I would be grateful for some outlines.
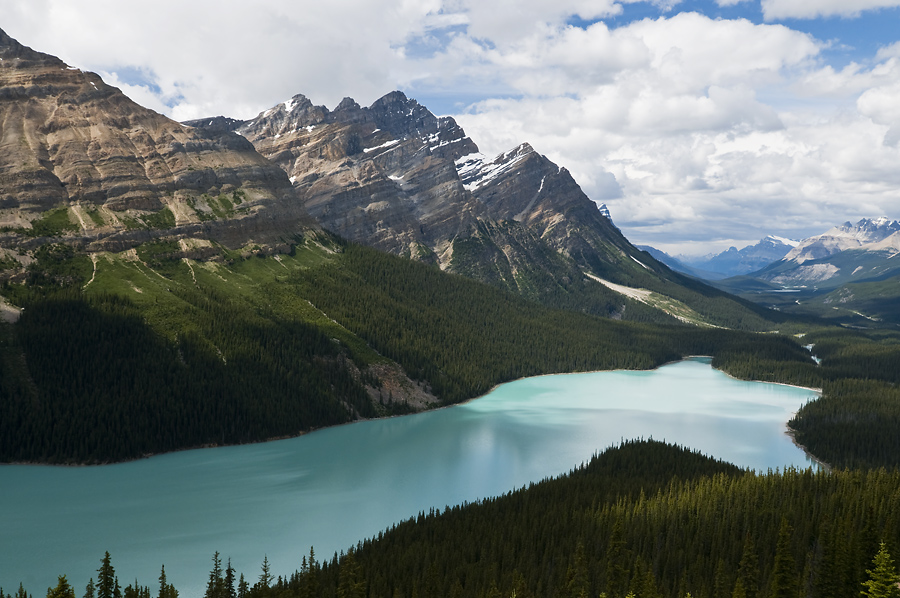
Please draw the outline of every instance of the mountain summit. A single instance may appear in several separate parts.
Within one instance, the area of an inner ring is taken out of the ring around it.
[[[252,142],[257,151],[287,172],[304,208],[324,227],[349,240],[422,261],[498,286],[554,306],[566,306],[606,316],[668,319],[665,314],[696,323],[707,321],[681,303],[729,302],[722,293],[676,274],[631,244],[612,222],[608,209],[587,197],[566,168],[553,163],[526,142],[494,157],[484,155],[452,117],[439,117],[397,90],[364,107],[347,97],[332,110],[314,104],[300,93],[244,122],[217,116],[184,123],[199,129],[236,132]],[[652,291],[669,298],[662,301],[649,300]],[[674,295],[685,310],[672,308]]]
[[[3,124],[0,142],[0,210],[1,244],[7,247],[32,246],[31,237],[61,236],[96,249],[121,250],[162,235],[221,242],[238,248],[248,239],[273,242],[295,228],[315,227],[314,222],[297,207],[294,190],[285,174],[257,153],[249,142],[237,136],[189,128],[136,104],[95,74],[70,67],[57,58],[31,50],[0,31],[0,120]],[[52,227],[45,219],[54,218]],[[225,196],[227,206],[218,200]]]
[[[805,239],[793,250],[785,256],[785,260],[792,261],[801,264],[807,261],[821,259],[849,249],[866,249],[885,240],[900,231],[900,222],[883,217],[872,219],[863,218],[855,224],[846,221],[843,225],[834,227],[822,234]]]

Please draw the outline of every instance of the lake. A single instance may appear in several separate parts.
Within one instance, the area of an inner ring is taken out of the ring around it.
[[[156,594],[161,564],[183,598],[202,596],[214,554],[216,550],[253,584],[265,555],[275,576],[291,574],[314,544],[319,561],[421,511],[497,495],[565,472],[622,439],[650,438],[682,444],[737,464],[764,471],[790,465],[805,468],[812,463],[786,434],[785,422],[804,403],[818,396],[814,391],[787,386],[735,380],[712,368],[709,359],[695,358],[648,371],[620,371],[535,377],[502,385],[484,397],[461,405],[415,415],[362,422],[321,430],[297,438],[259,444],[179,452],[128,463],[92,467],[0,466],[0,586],[11,594],[21,581],[35,597],[43,596],[58,574],[66,574],[80,597],[107,549],[123,587],[136,579]]]

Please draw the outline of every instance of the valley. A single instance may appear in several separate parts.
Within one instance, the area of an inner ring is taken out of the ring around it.
[[[335,555],[306,559],[302,537],[274,544],[271,571],[263,543],[293,516],[312,518],[294,495],[265,497],[289,510],[273,512],[267,532],[243,528],[241,512],[217,511],[218,492],[248,499],[245,485],[264,475],[252,461],[218,464],[234,486],[197,489],[193,499],[211,505],[209,528],[153,536],[155,526],[128,531],[119,544],[148,542],[149,552],[125,561],[126,568],[182,543],[190,572],[173,574],[186,598],[311,598],[312,596],[604,596],[742,598],[763,595],[841,596],[858,591],[882,539],[896,555],[898,520],[889,506],[900,500],[900,336],[894,259],[899,225],[887,218],[843,225],[797,244],[765,238],[752,252],[730,252],[702,266],[742,274],[708,283],[664,264],[666,257],[634,246],[614,223],[608,208],[591,200],[566,168],[524,142],[495,156],[484,155],[453,118],[437,116],[401,91],[390,92],[366,107],[347,97],[331,110],[299,95],[241,121],[224,115],[179,123],[134,102],[96,75],[29,48],[0,31],[0,482],[26,492],[2,516],[13,526],[13,510],[55,492],[4,475],[45,470],[69,479],[241,454],[271,454],[280,439],[342,438],[327,469],[349,477],[351,485],[370,476],[365,459],[385,460],[376,480],[395,486],[408,454],[427,455],[437,435],[426,435],[419,446],[360,446],[355,431],[367,425],[398,441],[392,429],[475,410],[511,382],[547,374],[599,372],[637,384],[691,356],[709,356],[710,366],[740,380],[822,389],[781,413],[765,444],[801,454],[794,442],[833,470],[785,469],[784,456],[758,465],[730,456],[737,466],[697,454],[699,428],[676,440],[669,416],[635,414],[636,428],[620,422],[609,439],[583,429],[578,459],[593,459],[566,475],[573,454],[522,477],[501,478],[500,471],[543,460],[537,452],[505,453],[498,440],[505,428],[488,430],[470,442],[488,445],[480,460],[466,462],[450,476],[507,480],[471,492],[430,497],[419,506],[389,497],[336,506],[341,512],[404,506],[325,545]],[[218,549],[226,555],[234,524],[263,551],[263,574],[225,583]],[[64,561],[43,554],[51,532],[31,528],[29,593]],[[304,487],[307,470],[295,462],[322,459],[317,454],[288,457],[288,467],[269,472],[277,487],[297,489],[327,502],[331,494]],[[131,507],[154,500],[149,493],[126,498],[127,479],[106,486],[123,523],[137,522]],[[85,598],[150,598],[149,573],[114,595],[108,574],[98,595]],[[68,517],[90,507],[73,490],[44,511]],[[562,436],[556,421],[565,412],[553,402],[528,416]],[[667,439],[690,448],[633,439],[657,433],[641,425],[661,418]],[[463,431],[452,432],[444,462],[467,452]],[[706,432],[737,429],[734,412],[704,423]],[[687,408],[700,386],[686,389],[678,403],[699,421],[710,414]],[[766,410],[749,402],[733,408],[751,420]],[[197,560],[214,560],[205,594]],[[737,435],[705,449],[718,459]],[[425,487],[441,468],[431,464],[415,487]],[[79,537],[58,540],[67,555]],[[85,571],[71,573],[79,596]],[[113,540],[99,531],[98,553]],[[512,444],[541,446],[531,435]]]

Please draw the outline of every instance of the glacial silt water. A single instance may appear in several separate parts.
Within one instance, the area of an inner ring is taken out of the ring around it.
[[[92,467],[0,466],[0,587],[12,593],[21,581],[34,596],[42,595],[64,573],[81,596],[89,576],[95,577],[104,551],[109,551],[122,586],[137,580],[156,593],[161,564],[183,598],[202,596],[215,550],[254,583],[265,555],[275,575],[292,573],[313,544],[320,560],[423,510],[499,495],[545,477],[561,474],[622,439],[651,438],[682,444],[737,464],[762,470],[811,464],[786,434],[785,421],[816,392],[787,386],[737,381],[711,368],[707,359],[692,359],[649,371],[621,371],[536,377],[502,385],[484,397],[462,405],[411,416],[361,422],[317,431],[297,438],[260,444],[179,452],[122,464]]]

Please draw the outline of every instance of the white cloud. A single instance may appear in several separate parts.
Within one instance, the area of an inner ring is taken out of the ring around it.
[[[821,17],[839,16],[844,17],[858,17],[863,11],[889,8],[900,7],[900,0],[761,0],[764,17],[768,20],[775,20],[791,18],[811,19]]]
[[[108,0],[31,0],[0,5],[0,23],[9,34],[28,45],[59,56],[74,66],[111,73],[127,67],[145,68],[157,74],[161,98],[183,97],[170,112],[178,119],[222,113],[249,118],[263,108],[303,91],[332,106],[349,94],[369,103],[395,86],[392,72],[404,60],[394,48],[412,35],[422,34],[433,21],[441,3],[436,0],[378,2],[347,0],[314,3],[283,0],[260,0],[253,2],[237,0],[136,0],[125,3]]]
[[[805,35],[781,26],[755,25],[746,21],[718,21],[694,14],[680,14],[671,18],[643,21],[612,31],[597,27],[573,36],[564,32],[542,45],[530,44],[535,54],[585,57],[583,65],[571,64],[572,75],[556,72],[558,90],[578,92],[564,97],[544,98],[519,82],[527,77],[520,72],[512,83],[527,94],[524,98],[486,101],[458,120],[487,151],[499,151],[524,138],[556,162],[566,165],[593,198],[607,202],[615,220],[635,242],[684,247],[700,238],[704,249],[724,249],[735,239],[760,238],[770,233],[798,237],[817,233],[846,220],[876,214],[900,215],[900,176],[896,167],[900,154],[890,143],[900,138],[898,122],[898,60],[886,49],[883,61],[870,67],[851,65],[839,72],[816,63],[821,44]],[[589,55],[591,33],[603,44],[630,49],[627,60],[608,60],[602,69],[588,67],[597,61]],[[623,196],[614,196],[605,174],[613,174]],[[760,94],[779,99],[778,105],[762,102]]]
[[[632,0],[411,0],[304,2],[293,0],[153,0],[79,0],[8,0],[0,4],[0,24],[10,35],[37,49],[56,54],[74,66],[94,70],[142,104],[181,120],[217,114],[247,118],[299,92],[331,107],[348,95],[365,105],[391,90],[466,98],[471,107],[457,118],[484,152],[501,152],[526,141],[572,172],[590,196],[609,205],[614,219],[633,240],[667,247],[724,248],[738,240],[755,239],[771,233],[794,237],[817,233],[843,221],[884,214],[900,218],[900,42],[881,48],[873,58],[835,68],[821,63],[824,43],[787,26],[718,19],[684,11],[613,27],[601,21],[583,28],[566,25],[576,15],[587,21],[620,16]],[[767,19],[837,14],[900,5],[900,0],[818,1],[762,0]],[[661,11],[677,8],[677,2],[654,2]],[[734,6],[740,0],[716,0],[719,6]]]
[[[750,0],[716,0],[716,4],[719,6],[734,6],[744,2],[752,1]]]

